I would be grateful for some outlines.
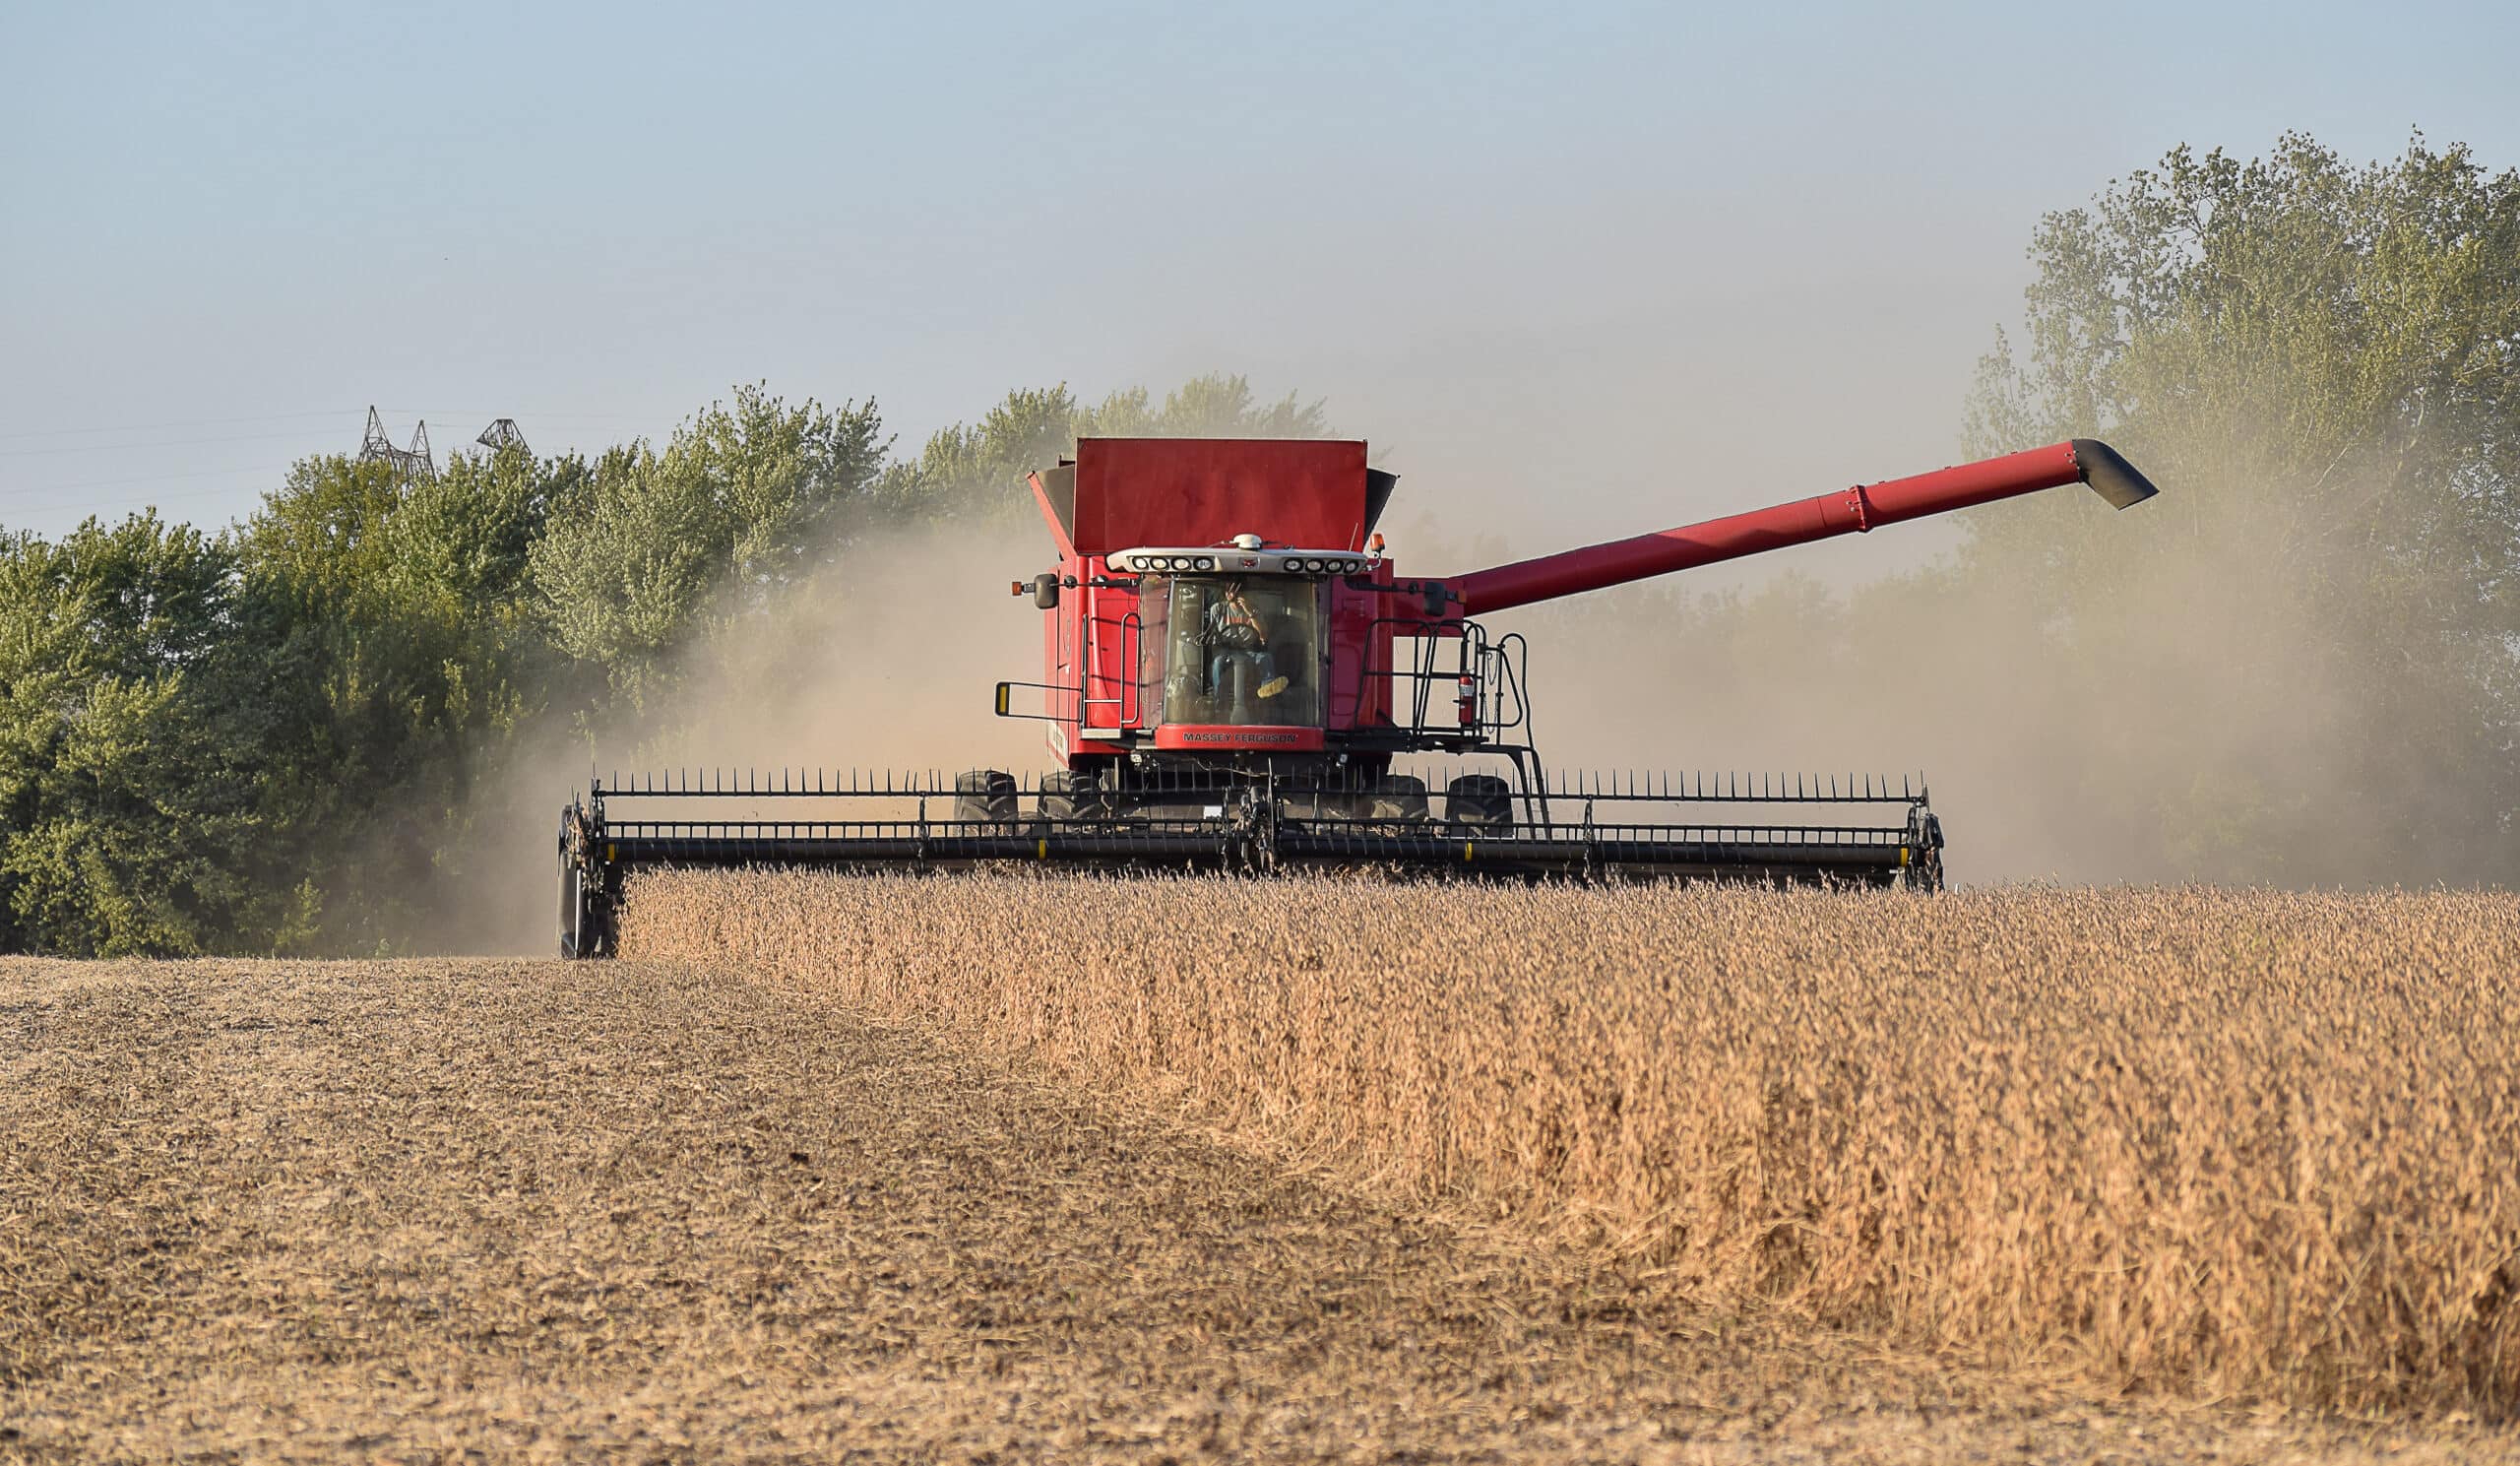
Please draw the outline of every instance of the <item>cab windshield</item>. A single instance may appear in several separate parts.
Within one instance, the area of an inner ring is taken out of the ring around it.
[[[1321,678],[1320,588],[1311,581],[1287,576],[1172,577],[1167,585],[1148,584],[1141,605],[1160,613],[1162,627],[1149,626],[1141,669],[1152,722],[1171,724],[1319,726]]]

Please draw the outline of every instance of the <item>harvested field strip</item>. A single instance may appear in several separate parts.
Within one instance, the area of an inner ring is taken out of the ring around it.
[[[1470,1240],[1169,1127],[1115,1114],[899,1027],[870,1026],[829,998],[698,966],[557,962],[71,964],[0,961],[0,1461],[886,1461],[1415,1460],[1713,1463],[2208,1460],[2436,1465],[2520,1459],[2520,1435],[2446,1424],[2369,1427],[2084,1398],[2030,1381],[1950,1370],[1784,1323],[1686,1309],[1560,1252]]]
[[[1924,898],[1678,888],[1451,887],[1314,881],[667,873],[633,884],[623,937],[632,955],[729,961],[1143,1104],[1181,1109],[1274,1157],[1328,1169],[1390,1198],[1604,1249],[1701,1300],[1762,1299],[1830,1323],[2004,1366],[2065,1367],[2105,1384],[2343,1407],[2465,1409],[2501,1420],[2520,1407],[2520,902],[2497,896],[2020,891]]]

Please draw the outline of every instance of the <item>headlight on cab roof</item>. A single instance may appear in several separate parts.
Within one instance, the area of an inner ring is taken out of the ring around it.
[[[1108,564],[1121,573],[1145,574],[1189,572],[1239,573],[1230,559],[1212,552],[1166,552],[1148,547],[1111,553]],[[1271,551],[1250,557],[1258,563],[1243,564],[1241,572],[1316,575],[1353,574],[1371,569],[1371,561],[1348,556]]]

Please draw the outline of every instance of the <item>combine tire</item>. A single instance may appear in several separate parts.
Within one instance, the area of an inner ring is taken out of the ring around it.
[[[1503,778],[1492,775],[1466,775],[1454,779],[1448,783],[1446,800],[1446,824],[1454,832],[1509,833],[1515,824],[1511,789]]]
[[[1040,808],[1044,826],[1053,827],[1083,817],[1091,817],[1102,812],[1098,788],[1092,775],[1057,769],[1043,776],[1040,786]]]
[[[1361,815],[1370,820],[1423,824],[1430,815],[1424,780],[1414,776],[1384,776],[1376,781],[1373,789],[1362,801]]]
[[[980,770],[957,774],[955,782],[954,817],[958,823],[995,826],[1001,831],[1011,831],[1018,818],[1018,785],[1013,775],[1004,771]]]

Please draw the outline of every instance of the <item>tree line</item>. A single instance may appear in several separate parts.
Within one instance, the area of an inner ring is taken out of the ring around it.
[[[875,402],[795,403],[751,385],[690,416],[662,445],[636,441],[596,455],[459,454],[432,479],[335,455],[303,460],[243,523],[212,533],[148,514],[88,522],[54,541],[22,532],[0,536],[0,950],[84,955],[394,951],[430,943],[484,820],[516,819],[515,809],[477,807],[473,795],[555,729],[637,728],[665,716],[689,646],[767,614],[783,594],[879,535],[924,524],[1011,530],[1032,512],[1020,476],[1069,450],[1079,434],[1312,435],[1328,431],[1320,404],[1257,398],[1243,378],[1212,375],[1158,398],[1140,389],[1082,404],[1064,387],[1014,392],[976,421],[936,432],[914,456],[895,457]]]

